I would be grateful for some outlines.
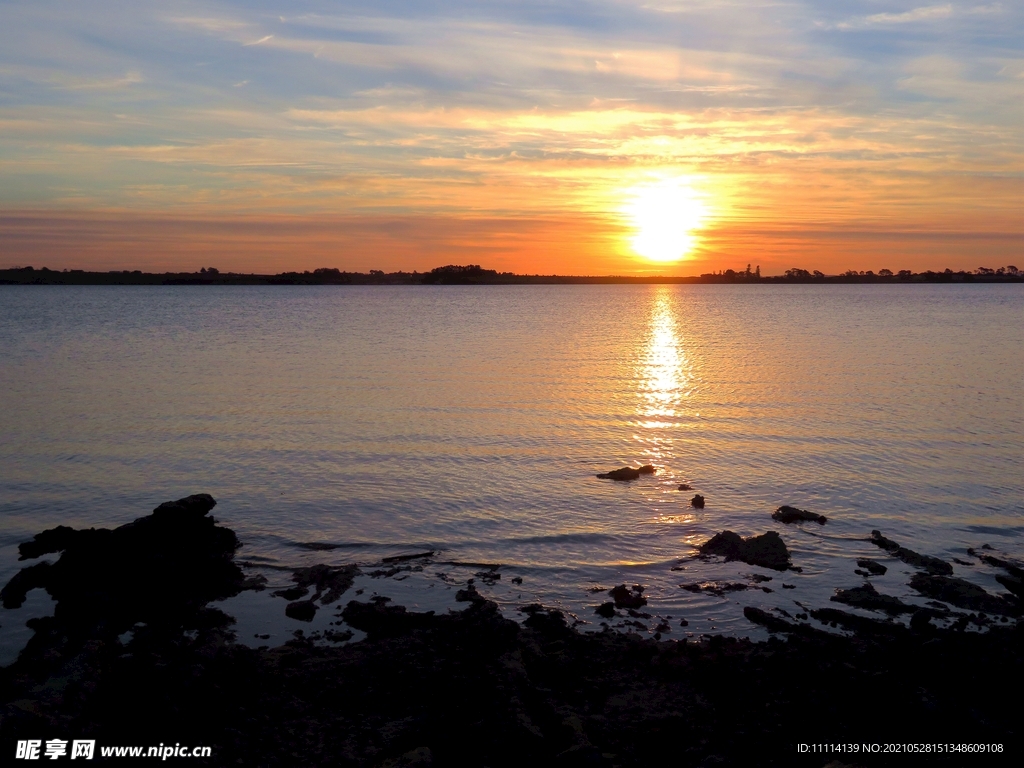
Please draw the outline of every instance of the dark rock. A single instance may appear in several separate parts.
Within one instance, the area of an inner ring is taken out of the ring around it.
[[[741,583],[734,583],[709,581],[700,583],[684,584],[678,585],[683,589],[695,593],[706,592],[722,597],[728,592],[742,591],[748,589],[748,585]]]
[[[307,595],[309,591],[309,587],[296,586],[285,589],[279,590],[272,593],[274,596],[278,596],[284,598],[289,601],[295,601]]]
[[[0,591],[5,607],[21,606],[29,589],[41,586],[58,602],[57,623],[77,632],[99,630],[121,634],[138,622],[160,626],[179,625],[208,602],[224,599],[241,591],[247,579],[232,559],[239,543],[233,531],[216,525],[208,513],[216,503],[209,494],[199,494],[159,505],[152,514],[116,528],[75,530],[64,526],[44,531],[18,548],[23,559],[61,551],[62,555],[53,565],[38,564],[22,570]]]
[[[995,579],[1013,594],[1019,598],[1024,599],[1024,579],[1014,575],[1010,575],[996,574]]]
[[[761,574],[753,574],[748,577],[754,582],[757,583],[762,583],[772,581],[773,577]]]
[[[904,603],[895,597],[878,593],[872,584],[868,583],[861,586],[845,590],[841,589],[830,600],[868,610],[879,610],[894,615],[912,613],[917,609]]]
[[[619,481],[630,481],[638,479],[642,474],[655,474],[655,468],[651,465],[644,465],[638,468],[625,467],[602,474],[596,476],[601,479],[609,479]]]
[[[433,557],[437,553],[432,550],[430,551],[412,554],[393,556],[382,558],[381,563],[391,563],[406,562],[406,561]]]
[[[300,621],[311,622],[315,616],[318,608],[316,604],[311,600],[291,602],[286,606],[285,611],[286,616]]]
[[[988,565],[1001,568],[1019,579],[1024,579],[1024,564],[1002,555],[1002,557],[984,552],[979,553],[972,549],[968,549],[968,553],[978,558]],[[993,551],[989,545],[985,545],[983,549],[987,547],[989,551]]]
[[[623,584],[609,590],[608,594],[612,596],[616,608],[635,609],[639,608],[647,604],[647,600],[642,594],[644,587],[636,585],[630,590]]]
[[[892,540],[885,537],[877,530],[872,530],[870,541],[899,559],[911,566],[924,569],[930,573],[938,575],[950,575],[953,571],[952,566],[943,560],[935,557],[920,554],[901,546]]]
[[[681,491],[686,491],[693,490],[692,486],[686,483],[683,483],[678,486],[678,490]]]
[[[469,602],[474,603],[485,602],[485,598],[482,597],[476,589],[475,585],[471,583],[465,589],[456,591],[455,600],[458,602]]]
[[[884,575],[887,571],[887,567],[871,559],[859,559],[856,561],[858,566],[867,572],[872,575]]]
[[[298,588],[308,589],[314,588],[315,592],[311,600],[320,600],[321,604],[327,605],[337,601],[352,585],[355,577],[361,573],[357,565],[350,565],[335,567],[322,564],[316,565],[295,570],[292,577]]]
[[[828,521],[826,517],[809,511],[786,505],[782,505],[772,513],[772,518],[786,524],[805,521],[816,522],[823,525]]]
[[[960,578],[924,573],[917,573],[911,578],[910,586],[917,591],[926,596],[963,609],[1009,616],[1020,616],[1019,608],[1007,600],[990,594],[980,587]]]
[[[516,576],[511,579],[511,583],[518,585],[522,585],[523,581],[522,577]]]
[[[867,635],[897,635],[906,631],[905,627],[888,620],[885,621],[857,615],[831,608],[824,608],[809,611],[810,615],[821,623],[834,627],[841,626],[845,629]]]
[[[775,531],[769,531],[764,534],[744,539],[732,531],[725,531],[716,535],[699,547],[702,555],[723,555],[727,561],[738,560],[750,564],[781,571],[791,567],[789,553],[780,536]]]
[[[703,509],[705,506],[705,497],[699,494],[693,496],[690,502],[691,506],[697,509]]]
[[[613,618],[615,615],[615,604],[612,602],[607,602],[600,605],[595,611],[596,614],[604,618]]]

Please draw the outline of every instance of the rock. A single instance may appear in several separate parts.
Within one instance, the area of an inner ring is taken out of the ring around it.
[[[871,575],[884,575],[887,571],[887,567],[873,560],[867,559],[857,559],[857,565]]]
[[[596,614],[604,618],[613,618],[615,615],[615,604],[612,602],[607,602],[600,605],[595,611]]]
[[[1021,613],[1017,606],[1002,598],[990,594],[980,587],[960,578],[924,573],[917,573],[911,578],[910,586],[917,591],[926,596],[963,609],[1008,616],[1017,616]]]
[[[635,609],[647,604],[647,600],[642,594],[644,587],[636,584],[631,591],[623,584],[609,590],[608,594],[612,596],[616,608]]]
[[[690,502],[691,506],[697,509],[703,509],[705,506],[705,497],[699,494],[693,496]]]
[[[925,569],[930,573],[938,575],[951,575],[953,570],[950,564],[938,558],[920,554],[899,545],[895,542],[881,535],[879,531],[873,529],[869,541],[886,550],[891,555],[914,567]]]
[[[787,505],[783,505],[776,509],[772,514],[772,518],[786,524],[805,521],[816,522],[823,525],[827,522],[827,517]]]
[[[686,491],[693,490],[692,486],[686,483],[683,483],[678,486],[678,490],[681,491]]]
[[[292,595],[301,596],[307,593],[304,591],[296,595],[296,589],[307,590],[314,587],[315,592],[311,600],[320,600],[321,604],[327,605],[337,601],[352,585],[355,577],[361,573],[357,565],[350,565],[334,567],[323,564],[319,564],[312,566],[298,569],[293,572],[293,579],[298,587],[282,591],[281,595],[290,599],[296,599]]]
[[[272,593],[274,596],[278,596],[284,598],[289,601],[295,601],[307,595],[309,591],[309,587],[299,586],[278,590]]]
[[[596,476],[601,479],[609,479],[619,481],[630,481],[638,479],[642,474],[655,474],[655,468],[651,465],[644,465],[638,468],[625,467],[602,474]]]
[[[1019,598],[1024,599],[1024,580],[1014,575],[1010,575],[996,574],[995,579],[1013,594]]]
[[[382,558],[381,563],[391,563],[406,562],[406,561],[433,557],[437,553],[433,550],[425,552],[403,555],[393,556]]]
[[[40,564],[21,570],[0,592],[6,607],[21,605],[29,588],[42,587],[57,601],[56,624],[81,634],[96,629],[121,635],[138,621],[160,627],[178,626],[208,603],[238,594],[246,583],[245,575],[232,559],[240,543],[232,530],[218,526],[208,513],[216,503],[209,494],[198,494],[159,505],[151,514],[114,529],[74,529],[62,526],[45,531],[18,547],[22,560],[61,551],[59,559],[51,565]]]
[[[789,553],[779,534],[771,530],[764,534],[744,539],[732,531],[725,531],[716,535],[699,548],[702,555],[723,555],[727,561],[738,560],[750,564],[782,571],[791,567]]]
[[[318,608],[316,604],[311,600],[291,602],[286,606],[285,611],[286,616],[300,621],[311,622],[315,616]]]
[[[708,581],[708,582],[685,584],[678,585],[683,589],[695,593],[706,592],[722,597],[728,592],[742,591],[748,589],[748,584],[736,583]]]
[[[868,610],[879,610],[894,615],[913,613],[917,608],[907,605],[895,597],[878,593],[872,584],[868,583],[862,586],[845,590],[840,589],[830,600]]]

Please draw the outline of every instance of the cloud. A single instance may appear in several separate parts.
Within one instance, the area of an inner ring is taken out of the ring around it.
[[[955,11],[950,3],[945,5],[924,6],[900,13],[880,13],[856,18],[836,24],[835,28],[844,30],[883,26],[889,26],[944,19],[952,17]]]

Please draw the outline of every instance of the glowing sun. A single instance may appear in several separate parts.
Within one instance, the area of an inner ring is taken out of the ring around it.
[[[696,245],[695,231],[699,229],[707,211],[699,197],[685,181],[680,179],[667,179],[639,185],[626,191],[628,201],[624,209],[636,232],[631,241],[633,249],[640,255],[654,262],[674,262],[685,258]]]

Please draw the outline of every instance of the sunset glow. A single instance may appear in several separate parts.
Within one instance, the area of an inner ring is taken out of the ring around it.
[[[704,204],[699,200],[692,189],[679,179],[669,179],[647,184],[629,190],[630,199],[627,210],[636,233],[631,242],[636,253],[652,262],[665,263],[676,262],[686,257],[693,249],[696,243],[696,232],[702,224],[706,211]]]
[[[572,274],[693,274],[754,264],[770,275],[797,266],[836,274],[847,269],[963,268],[1014,263],[1023,240],[1024,106],[1024,5],[1012,4],[922,6],[861,1],[801,4],[641,2],[553,3],[546,11],[516,3],[369,6],[344,1],[330,4],[193,0],[148,5],[105,0],[89,4],[9,3],[0,33],[0,264],[103,269],[194,269],[205,263],[244,272],[331,267],[353,270],[426,270],[444,263],[479,263],[502,271]]]

